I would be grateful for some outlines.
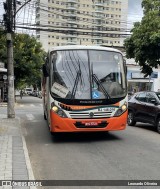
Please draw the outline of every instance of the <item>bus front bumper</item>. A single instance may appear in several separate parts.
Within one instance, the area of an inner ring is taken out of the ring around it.
[[[57,114],[52,111],[50,111],[50,116],[51,114],[50,121],[50,131],[53,132],[90,132],[105,131],[109,131],[124,130],[126,127],[127,122],[127,118],[128,112],[127,111],[122,114],[121,116],[117,117],[106,118],[100,119],[80,119],[62,118],[57,115]]]

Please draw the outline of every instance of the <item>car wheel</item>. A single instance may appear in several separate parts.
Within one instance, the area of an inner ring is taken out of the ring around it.
[[[131,111],[129,111],[128,114],[128,120],[127,121],[129,126],[133,126],[137,123],[136,122],[134,119],[134,113]]]
[[[158,133],[160,134],[160,116],[157,120],[157,121],[156,125]]]

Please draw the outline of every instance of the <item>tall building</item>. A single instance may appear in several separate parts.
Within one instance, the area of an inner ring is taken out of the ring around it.
[[[74,44],[90,45],[94,44],[95,45],[118,46],[123,46],[123,38],[127,28],[128,1],[129,0],[37,0],[36,17],[37,33],[37,39],[42,43],[45,50],[47,51],[50,47],[62,45],[76,45]]]

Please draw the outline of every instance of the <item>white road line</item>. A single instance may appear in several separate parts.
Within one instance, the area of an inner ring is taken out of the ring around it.
[[[28,120],[34,120],[35,117],[31,114],[26,114]]]
[[[30,104],[31,107],[35,107],[35,105],[34,104]]]

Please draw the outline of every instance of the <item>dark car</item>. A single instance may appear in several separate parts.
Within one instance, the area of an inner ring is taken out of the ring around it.
[[[128,102],[128,125],[133,126],[138,122],[149,123],[153,125],[157,128],[158,133],[160,133],[160,92],[144,91],[140,92],[138,92],[134,94]]]

